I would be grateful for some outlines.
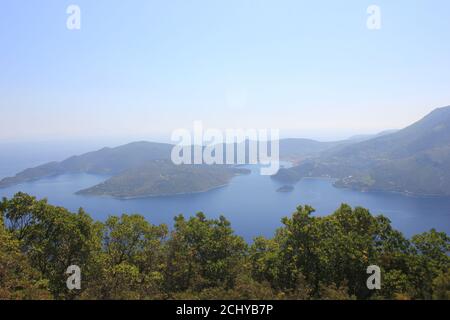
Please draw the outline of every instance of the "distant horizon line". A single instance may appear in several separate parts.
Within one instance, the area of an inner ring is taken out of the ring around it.
[[[55,135],[51,136],[45,135],[32,138],[25,137],[11,138],[0,138],[0,144],[6,145],[9,144],[16,144],[39,143],[43,144],[66,143],[81,143],[96,144],[101,143],[121,145],[138,141],[145,141],[161,143],[174,143],[171,140],[171,132],[150,132],[148,133],[124,135],[119,134],[101,135],[71,136],[63,137]],[[450,105],[439,107],[435,107],[430,110],[421,117],[410,123],[399,128],[387,127],[380,127],[377,129],[370,128],[364,129],[353,129],[333,128],[329,129],[325,128],[317,129],[298,129],[288,128],[280,129],[280,139],[303,139],[314,140],[320,142],[329,142],[347,140],[359,136],[365,136],[376,135],[386,131],[390,131],[401,130],[418,121],[430,114],[441,109],[450,108]],[[245,130],[247,128],[240,128]]]
[[[168,143],[173,144],[170,138],[170,134],[165,135],[160,134],[149,136],[87,136],[72,136],[63,138],[59,137],[40,137],[28,139],[27,138],[7,139],[0,139],[0,144],[16,144],[39,143],[48,144],[59,143],[82,143],[86,142],[95,143],[117,143],[124,144],[136,142],[143,142]],[[368,131],[360,131],[341,133],[336,132],[335,134],[328,133],[307,134],[303,135],[299,133],[290,135],[283,135],[281,129],[280,131],[281,135],[279,140],[296,139],[314,140],[320,142],[329,142],[346,140],[358,137],[359,136],[367,136],[376,135],[386,131],[395,131],[401,129],[395,129],[392,128],[388,129],[383,129],[375,131],[372,130]]]

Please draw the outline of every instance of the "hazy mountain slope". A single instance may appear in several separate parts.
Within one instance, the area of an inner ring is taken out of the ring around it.
[[[337,178],[336,185],[365,190],[374,190],[393,191],[427,195],[450,195],[450,107],[438,108],[419,121],[397,132],[347,146],[326,151],[318,159],[308,160],[297,166],[289,169],[282,169],[274,178],[279,180],[293,182],[307,176],[326,176]]]
[[[127,170],[113,177],[102,183],[87,189],[79,191],[78,194],[91,195],[107,195],[122,198],[127,198],[170,195],[185,193],[193,193],[206,191],[227,184],[234,175],[249,173],[249,170],[232,168],[228,166],[218,165],[175,165],[169,160],[156,160],[142,166]]]
[[[78,173],[109,174],[114,175],[131,168],[142,165],[150,161],[157,159],[169,159],[172,145],[168,144],[148,142],[135,142],[113,148],[104,148],[100,150],[69,158],[61,162],[52,162],[33,168],[27,169],[17,174],[13,177],[7,177],[0,181],[0,187],[4,187],[51,176],[67,173]]]
[[[348,141],[342,141],[322,142],[308,139],[294,138],[287,139],[280,139],[280,155],[281,159],[288,160],[295,160],[316,155],[324,151],[339,146],[346,145],[352,142]]]
[[[61,163],[62,167],[67,170],[94,173],[114,174],[130,168],[144,164],[149,161],[157,159],[169,159],[172,145],[168,144],[140,141],[142,142],[134,142],[114,148],[104,148],[98,151],[87,153],[83,155],[71,157]]]
[[[420,152],[427,151],[437,148],[441,148],[450,145],[450,107],[436,109],[432,112],[417,122],[397,132],[379,137],[351,145],[333,154],[335,158],[344,157],[350,153],[352,156],[362,160],[382,160],[387,158],[392,159],[397,159],[412,156]]]
[[[379,137],[397,132],[399,130],[392,129],[394,130],[385,130],[375,134],[364,134],[351,136],[348,140],[356,142],[359,142],[368,140],[373,139]]]

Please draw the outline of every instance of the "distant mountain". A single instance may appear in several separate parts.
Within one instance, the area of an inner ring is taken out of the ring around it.
[[[113,148],[104,148],[100,150],[69,158],[61,162],[51,162],[37,167],[24,170],[13,177],[9,177],[5,178],[0,181],[0,187],[6,187],[20,183],[36,180],[47,177],[55,176],[68,173],[80,173],[103,174],[114,175],[131,168],[143,165],[150,161],[158,159],[170,159],[170,153],[173,146],[169,144],[146,142],[135,142]]]
[[[353,141],[363,141],[368,140],[386,135],[394,133],[398,131],[399,130],[385,130],[380,132],[376,134],[364,134],[351,136],[348,140]]]
[[[13,177],[8,177],[0,180],[0,188],[49,177],[70,173],[79,173],[104,174],[113,176],[121,173],[127,170],[143,166],[154,160],[166,160],[170,159],[171,152],[173,145],[169,144],[142,141],[131,143],[113,148],[105,148],[77,156],[73,156],[61,162],[51,162],[32,168],[27,169],[17,174]],[[294,160],[312,156],[320,152],[342,144],[342,142],[321,142],[305,139],[284,139],[280,141],[280,155],[282,159]],[[225,150],[223,155],[226,156]]]
[[[195,166],[191,165],[175,166],[170,161],[170,155],[174,145],[168,144],[140,141],[113,148],[105,148],[77,156],[72,157],[60,162],[53,162],[25,170],[12,177],[7,177],[0,181],[0,188],[48,177],[71,173],[105,174],[112,177],[99,185],[80,191],[81,194],[104,195],[110,195],[118,197],[135,197],[196,192],[207,190],[226,184],[234,175],[244,173],[226,166]],[[383,139],[392,135],[387,134],[375,139],[362,142],[353,139],[330,142],[322,142],[306,139],[280,139],[280,156],[282,160],[288,160],[294,163],[302,162],[300,166],[296,166],[291,169],[281,169],[276,178],[284,181],[295,182],[305,176],[319,176],[328,175],[342,179],[337,184],[348,186],[355,186],[364,182],[363,189],[372,183],[375,173],[368,172],[368,163],[375,162],[380,166],[388,163],[376,161],[380,156],[369,146],[379,139]],[[390,145],[383,140],[380,144],[385,147]],[[353,153],[352,160],[347,157],[348,153]],[[403,136],[403,132],[398,132],[393,135]],[[394,150],[398,151],[401,147],[395,146]],[[367,148],[363,143],[371,143]],[[248,149],[248,140],[245,145]]]
[[[102,195],[108,195],[121,198],[125,198],[200,192],[209,190],[227,184],[232,177],[241,174],[246,174],[248,170],[221,165],[210,166],[206,165],[175,165],[169,160],[173,145],[149,142],[134,142],[114,148],[105,148],[78,156],[74,156],[60,162],[53,162],[25,170],[12,177],[5,178],[0,181],[0,187],[6,187],[21,183],[69,173],[84,173],[109,175],[112,177],[100,184],[78,192],[79,194]]]
[[[283,181],[294,182],[304,177],[320,177],[325,176],[336,178],[336,186],[353,188],[361,190],[374,190],[400,192],[422,195],[429,195],[450,196],[450,107],[443,107],[435,110],[419,121],[399,131],[342,147],[326,150],[318,158],[305,160],[300,165],[287,169],[281,169],[274,178]]]
[[[169,160],[154,160],[142,166],[127,170],[93,187],[79,191],[78,194],[89,195],[107,195],[119,198],[131,198],[170,195],[203,192],[228,184],[231,179],[237,175],[249,173],[249,170],[230,167],[222,165],[175,165]]]
[[[280,155],[281,159],[286,160],[297,160],[317,155],[324,151],[331,149],[338,146],[346,145],[352,142],[348,141],[342,141],[322,142],[308,139],[294,138],[287,139],[280,139]]]
[[[20,172],[13,177],[8,177],[0,180],[0,188],[63,174],[76,173],[103,174],[112,177],[98,185],[79,191],[78,194],[107,195],[124,198],[163,195],[198,192],[204,191],[227,184],[231,178],[236,175],[246,173],[246,170],[234,168],[223,165],[208,166],[204,165],[187,165],[175,166],[170,160],[170,155],[174,145],[141,141],[128,144],[113,148],[105,148],[77,156],[72,157],[60,162],[51,162]],[[281,156],[288,159],[295,159],[309,156],[330,148],[338,144],[326,142],[320,142],[304,139],[289,139],[280,141]]]

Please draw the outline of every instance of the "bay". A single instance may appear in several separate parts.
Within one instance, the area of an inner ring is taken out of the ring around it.
[[[203,193],[172,196],[124,200],[107,197],[99,197],[76,195],[76,191],[89,187],[105,180],[106,176],[83,174],[68,174],[27,183],[0,190],[0,196],[12,197],[18,191],[26,192],[39,198],[47,198],[51,204],[63,206],[74,212],[81,206],[95,219],[104,221],[109,215],[114,215],[138,213],[144,215],[153,224],[167,223],[171,228],[174,216],[181,213],[187,216],[193,215],[201,210],[209,217],[216,217],[223,215],[229,219],[235,232],[249,241],[259,234],[270,238],[281,224],[281,218],[290,215],[298,205],[309,204],[316,209],[315,215],[323,216],[331,213],[338,208],[341,203],[369,208],[372,214],[383,214],[391,219],[394,227],[403,232],[407,237],[435,228],[450,234],[450,198],[417,197],[388,193],[366,193],[333,187],[330,179],[304,179],[296,184],[291,192],[275,192],[283,185],[266,176],[260,176],[258,167],[250,167],[252,171],[249,175],[235,177],[229,185]]]

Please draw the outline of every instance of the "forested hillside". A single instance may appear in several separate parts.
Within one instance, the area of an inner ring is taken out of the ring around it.
[[[250,170],[223,165],[175,165],[169,160],[156,160],[139,167],[127,170],[97,185],[77,192],[78,194],[89,195],[106,195],[118,198],[133,198],[204,192],[219,187],[226,185],[234,176],[242,174],[248,174]]]
[[[175,216],[173,229],[163,225],[153,225],[140,215],[111,216],[104,223],[93,221],[83,209],[74,213],[20,192],[10,199],[0,201],[0,299],[268,299],[450,299],[450,237],[434,230],[406,239],[392,227],[389,220],[382,216],[372,216],[365,208],[353,208],[343,205],[327,217],[317,217],[310,206],[299,206],[295,212],[282,220],[282,225],[271,239],[259,237],[249,244],[233,232],[230,222],[224,217],[209,220],[202,212],[190,218]],[[374,263],[382,269],[381,290],[369,291],[366,286],[367,275],[366,268]],[[65,269],[71,265],[80,266],[82,274],[81,290],[67,290]]]
[[[389,191],[415,194],[419,195],[450,196],[450,107],[436,109],[421,120],[401,130],[361,142],[333,148],[325,151],[317,158],[307,160],[292,168],[280,170],[274,178],[288,182],[295,182],[305,177],[318,177],[325,176],[338,179],[335,186],[348,187],[360,190]]]

